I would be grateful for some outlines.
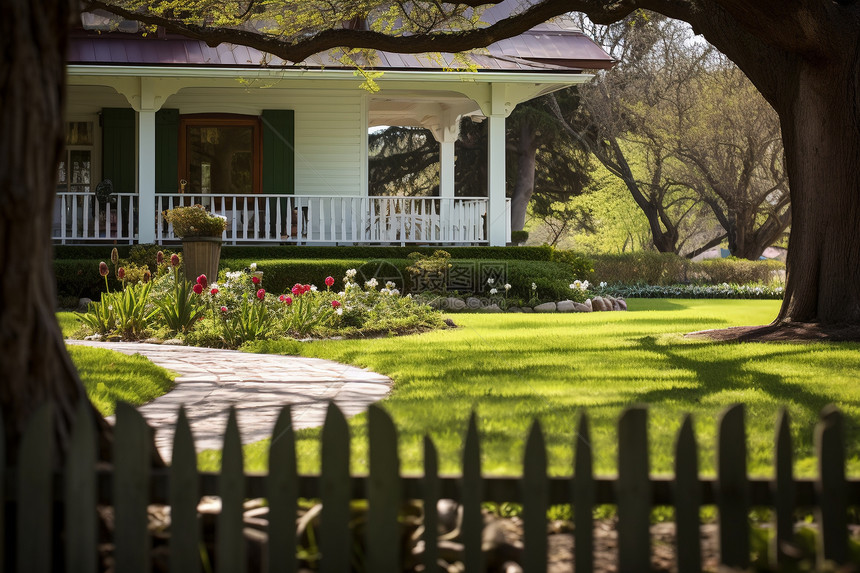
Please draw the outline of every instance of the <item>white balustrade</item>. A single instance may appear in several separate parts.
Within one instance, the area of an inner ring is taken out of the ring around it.
[[[268,243],[319,244],[347,243],[420,244],[478,244],[487,242],[487,198],[301,196],[297,195],[222,195],[156,194],[156,243],[176,240],[172,226],[164,219],[163,212],[181,205],[201,204],[211,212],[226,217],[227,226],[222,236],[226,244]],[[138,195],[131,193],[117,193],[108,204],[101,204],[92,193],[60,192],[56,198],[52,231],[52,238],[61,244],[112,243],[135,243],[138,235]],[[510,236],[510,206],[508,202],[507,232]]]
[[[51,237],[62,244],[72,244],[110,242],[126,242],[130,244],[135,243],[138,232],[137,214],[138,196],[133,193],[116,193],[111,195],[111,201],[104,203],[99,202],[94,193],[74,192],[61,192],[56,195]]]
[[[270,242],[304,244],[361,243],[416,244],[487,243],[486,222],[487,198],[382,197],[301,196],[295,195],[204,195],[156,194],[156,241],[160,243],[176,239],[171,225],[164,220],[163,211],[182,205],[201,204],[211,212],[225,217],[228,224],[222,236],[226,244],[259,243]]]

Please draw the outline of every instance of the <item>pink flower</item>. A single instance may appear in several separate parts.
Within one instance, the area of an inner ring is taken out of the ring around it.
[[[306,284],[302,286],[303,293],[306,293],[310,291],[311,290],[311,286],[308,284]]]
[[[99,272],[102,277],[107,277],[109,273],[108,265],[104,262],[100,262],[99,267]]]
[[[219,293],[219,289],[215,288],[213,288],[212,290],[211,288],[210,294],[213,296],[217,295]]]
[[[256,294],[256,295],[259,300],[263,300],[265,295],[265,289],[259,289]]]
[[[294,295],[299,296],[303,294],[303,290],[302,285],[298,284],[296,284],[292,287],[291,291]]]
[[[292,297],[286,295],[283,301],[287,306],[291,305],[293,301]]]
[[[222,313],[227,313],[228,310],[226,306],[221,306],[220,309]]]
[[[332,308],[336,309],[341,306],[341,303],[339,301],[335,300],[334,299],[331,303]]]
[[[123,280],[125,277],[125,271],[124,267],[119,267],[117,271],[117,275],[118,279]]]
[[[207,288],[208,284],[207,278],[205,274],[200,274],[202,275],[198,276],[196,280],[197,284],[201,285],[202,288]]]
[[[180,259],[178,255],[177,254],[173,254],[170,259],[172,268],[173,267],[178,267],[180,263]]]
[[[199,284],[195,284],[192,288],[195,293],[199,295],[202,294],[203,290],[203,286],[202,285],[198,283]]]
[[[158,251],[156,255],[156,261],[159,266],[164,262],[164,254],[162,251]]]
[[[335,280],[332,276],[328,276],[325,280],[325,283],[327,287],[330,287],[334,285]]]
[[[252,276],[252,283],[255,284],[255,285],[260,283],[260,278],[256,276]]]

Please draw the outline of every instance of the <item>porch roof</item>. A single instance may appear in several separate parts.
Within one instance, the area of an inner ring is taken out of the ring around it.
[[[72,34],[68,58],[68,64],[118,66],[212,67],[233,68],[264,67],[268,68],[341,69],[346,67],[330,51],[317,54],[296,65],[250,47],[228,44],[211,47],[204,42],[170,34],[139,34],[135,22],[117,22],[108,14],[84,13],[81,17],[81,25]],[[469,55],[480,71],[535,72],[542,73],[553,72],[574,73],[588,69],[607,69],[615,63],[601,48],[579,30],[568,17],[564,16],[549,23],[539,25],[518,36],[500,41]],[[423,54],[402,54],[376,51],[374,61],[365,63],[367,69],[399,71],[439,71],[459,66],[453,54],[441,54],[441,59]],[[487,10],[482,17],[485,22],[492,23],[508,15],[518,4],[509,0]]]

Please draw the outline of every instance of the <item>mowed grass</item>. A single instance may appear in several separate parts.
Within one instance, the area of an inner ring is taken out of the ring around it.
[[[778,309],[778,301],[702,300],[630,300],[630,312],[538,315],[452,315],[460,328],[388,339],[266,343],[256,344],[254,351],[293,353],[350,363],[389,375],[396,382],[393,394],[381,403],[392,416],[399,432],[401,464],[407,472],[421,471],[423,435],[430,435],[438,446],[442,471],[459,473],[462,441],[471,411],[478,413],[484,473],[509,475],[521,473],[524,441],[533,419],[540,420],[546,437],[551,475],[571,475],[577,416],[586,410],[592,422],[591,443],[597,473],[612,473],[616,467],[616,423],[624,408],[632,404],[648,404],[651,472],[671,474],[674,439],[685,413],[693,413],[700,448],[700,464],[704,472],[714,474],[717,418],[729,404],[745,403],[750,473],[769,476],[772,471],[773,437],[777,412],[784,405],[791,415],[799,475],[814,475],[813,428],[823,406],[835,402],[847,416],[848,472],[860,475],[860,345],[847,343],[783,344],[742,344],[683,339],[684,332],[772,321]],[[297,432],[300,471],[319,471],[319,429]],[[367,470],[366,415],[351,419],[353,471]],[[268,441],[245,447],[248,468],[266,469]],[[212,469],[219,464],[219,452],[203,454],[201,464]]]
[[[154,364],[144,357],[137,355],[130,356],[117,352],[105,349],[80,346],[67,346],[68,351],[83,383],[88,396],[102,415],[107,416],[114,414],[117,401],[124,401],[136,406],[144,404],[172,389],[175,377],[172,373]],[[63,312],[57,314],[64,336],[68,336],[78,328],[78,322],[73,313]]]

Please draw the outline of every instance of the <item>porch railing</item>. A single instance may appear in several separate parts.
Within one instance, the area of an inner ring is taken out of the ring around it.
[[[320,244],[326,243],[451,244],[485,244],[489,242],[488,199],[483,197],[450,198],[430,197],[365,197],[268,195],[219,195],[155,194],[155,242],[176,241],[172,226],[163,217],[163,211],[182,205],[202,204],[211,212],[227,218],[227,227],[222,237],[227,244],[268,243]],[[102,205],[93,193],[62,192],[57,194],[52,232],[54,240],[62,244],[110,242],[137,242],[139,231],[151,223],[139,220],[139,195],[132,193],[114,194],[111,202]],[[507,201],[505,226],[506,240],[510,241],[510,201]]]
[[[94,242],[126,242],[130,244],[136,242],[138,231],[138,195],[134,193],[113,193],[111,201],[103,203],[99,201],[94,193],[68,192],[60,192],[56,196],[52,229],[52,238],[62,244]]]
[[[487,198],[441,198],[254,195],[244,196],[222,195],[160,195],[156,195],[158,217],[156,236],[157,242],[174,239],[172,227],[163,220],[163,211],[181,205],[202,204],[213,213],[227,217],[227,226],[222,238],[228,243],[259,242],[332,243],[482,243],[487,242]]]

